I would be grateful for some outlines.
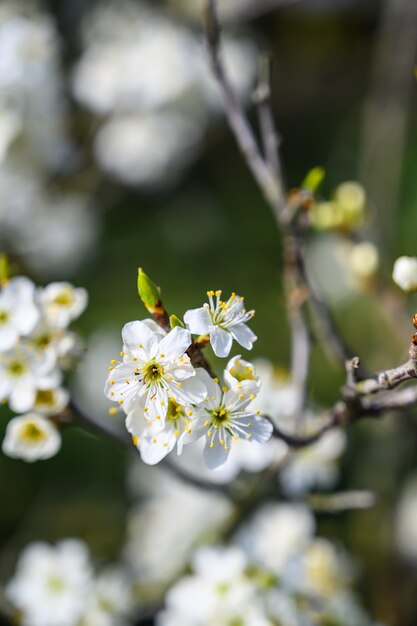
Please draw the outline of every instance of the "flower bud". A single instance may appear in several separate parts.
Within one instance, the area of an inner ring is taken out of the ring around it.
[[[174,314],[172,314],[169,318],[170,328],[172,329],[178,326],[182,328],[185,328],[185,326],[183,322]]]
[[[160,301],[160,294],[159,289],[153,281],[143,272],[142,268],[138,268],[138,278],[137,280],[138,292],[141,299],[146,308],[151,312],[155,309]]]
[[[358,278],[363,279],[369,278],[375,274],[378,268],[379,262],[379,255],[376,246],[370,242],[361,242],[353,246],[350,252],[349,259],[349,264],[354,273]]]
[[[395,261],[392,276],[393,280],[403,291],[408,292],[417,291],[417,258],[415,257],[402,256]]]
[[[351,230],[356,228],[361,225],[365,216],[366,204],[366,194],[364,188],[358,182],[350,181],[341,184],[335,189],[334,200],[339,206],[342,212],[342,227]]]
[[[7,255],[3,253],[0,253],[0,285],[8,281],[10,274],[9,261]]]
[[[309,171],[302,182],[301,187],[310,191],[316,194],[325,177],[325,172],[324,168],[320,167],[315,167]]]

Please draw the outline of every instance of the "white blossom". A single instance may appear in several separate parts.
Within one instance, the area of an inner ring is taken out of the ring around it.
[[[246,349],[251,349],[257,337],[246,324],[254,315],[254,310],[246,311],[244,307],[244,298],[240,297],[233,293],[227,301],[221,300],[221,290],[207,292],[209,302],[202,307],[187,311],[184,316],[184,320],[191,333],[199,335],[209,334],[212,347],[216,356],[225,357],[229,355],[232,345],[233,339]]]
[[[255,368],[253,364],[241,358],[242,356],[238,355],[230,359],[224,371],[223,377],[226,383],[231,389],[238,390],[245,390],[245,392],[254,393],[258,393],[261,386],[261,379],[256,374]]]
[[[159,614],[157,620],[157,626],[175,626],[197,624],[207,626],[225,626],[235,623],[245,626],[270,626],[257,595],[255,586],[245,575],[245,568],[247,564],[245,554],[235,547],[219,548],[202,548],[196,552],[192,562],[194,573],[181,579],[175,586],[171,588],[166,597],[166,610]]]
[[[333,486],[338,476],[338,462],[346,446],[346,436],[342,430],[336,429],[326,433],[316,442],[304,448],[292,451],[285,465],[280,471],[279,478],[285,492],[291,495],[300,495],[306,493],[314,488],[328,488]]]
[[[8,423],[4,440],[3,439],[2,450],[7,456],[20,459],[29,462],[51,458],[58,452],[61,446],[61,437],[56,427],[50,421],[40,414],[34,413],[28,413],[28,414],[13,418]]]
[[[39,360],[35,354],[24,346],[19,346],[8,352],[0,353],[0,401],[7,400],[11,409],[18,413],[23,413],[33,408],[36,398],[37,390],[43,390],[52,389],[58,386],[61,382],[61,372],[56,368],[52,367],[48,361]]]
[[[395,261],[393,271],[393,280],[403,291],[408,292],[417,291],[417,257],[402,256]]]
[[[206,437],[206,442],[204,450],[204,459],[208,468],[213,469],[223,464],[227,461],[232,446],[239,439],[252,442],[265,443],[271,438],[273,428],[270,422],[248,407],[255,397],[253,393],[247,394],[224,387],[220,387],[217,379],[212,379],[206,372],[202,372],[207,390],[207,396],[201,406],[196,408],[196,416],[199,420],[198,424],[193,426],[193,432],[188,436],[194,440],[202,436]]]
[[[46,389],[37,389],[36,395],[33,407],[34,411],[46,416],[51,416],[59,414],[65,409],[68,404],[70,397],[69,391],[61,386],[56,388]]]
[[[164,425],[155,420],[151,422],[147,419],[144,410],[144,402],[137,401],[128,414],[126,420],[126,428],[132,435],[133,442],[140,452],[141,457],[144,462],[151,465],[158,463],[177,446],[177,451],[180,455],[187,436],[192,433],[194,426],[198,424],[193,407],[181,405],[169,398]]]
[[[39,298],[43,314],[47,322],[52,326],[59,328],[67,328],[70,323],[75,319],[79,317],[86,307],[88,302],[88,296],[86,290],[82,288],[74,288],[73,285],[67,282],[54,282],[39,290]]]
[[[131,624],[131,620],[128,620],[129,613],[133,605],[132,583],[123,568],[117,567],[109,567],[98,574],[94,579],[92,587],[86,602],[86,606],[81,619],[77,626],[121,626]]]
[[[33,329],[39,320],[40,314],[35,302],[35,287],[33,283],[25,277],[15,277],[6,282],[0,292],[0,352],[4,352],[11,349],[17,342],[20,337],[28,335]]]
[[[204,400],[206,393],[205,387],[195,376],[195,370],[185,352],[191,343],[190,332],[177,326],[161,339],[159,334],[152,331],[147,324],[141,321],[126,323],[122,331],[123,344],[125,348],[122,353],[123,361],[111,367],[105,390],[107,397],[119,403],[127,413],[140,398],[144,399],[143,410],[148,421],[159,420],[163,428],[170,398],[183,405],[196,404]]]
[[[159,590],[182,572],[193,548],[207,537],[216,537],[224,525],[228,523],[233,511],[230,501],[221,493],[201,490],[186,483],[160,468],[143,466],[135,460],[130,469],[129,480],[132,495],[141,497],[140,502],[129,512],[127,532],[127,540],[124,555],[135,573],[141,588]]]
[[[74,626],[81,616],[85,601],[91,586],[91,569],[88,550],[85,544],[81,541],[68,539],[60,542],[55,546],[40,542],[33,543],[26,547],[19,559],[15,575],[6,587],[6,594],[8,598],[23,614],[22,625],[27,626]]]
[[[272,504],[265,505],[257,511],[252,519],[240,535],[240,539],[251,559],[258,564],[280,576],[291,560],[308,547],[313,536],[315,525],[314,519],[309,509],[301,504]]]

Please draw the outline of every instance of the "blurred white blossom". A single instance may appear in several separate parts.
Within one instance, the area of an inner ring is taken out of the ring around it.
[[[11,419],[7,425],[5,437],[2,444],[2,449],[5,454],[10,457],[17,458],[30,462],[50,458],[58,452],[61,446],[61,437],[57,429],[50,420],[36,413],[29,413],[12,419]]]
[[[395,262],[392,276],[394,281],[403,291],[408,292],[417,291],[417,257],[400,256]]]

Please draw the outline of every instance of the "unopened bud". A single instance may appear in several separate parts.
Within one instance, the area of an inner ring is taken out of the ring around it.
[[[325,177],[325,169],[319,166],[310,170],[305,177],[302,183],[301,187],[310,191],[316,194],[323,181]]]
[[[7,255],[4,253],[0,253],[0,285],[5,282],[9,279],[10,275],[9,261]]]
[[[138,276],[137,283],[139,296],[147,309],[152,313],[157,306],[160,301],[160,292],[158,288],[154,282],[143,272],[142,268],[138,268]]]

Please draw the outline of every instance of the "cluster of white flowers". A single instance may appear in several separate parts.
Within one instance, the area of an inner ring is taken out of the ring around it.
[[[192,343],[192,334],[199,335],[206,334],[217,356],[228,357],[234,339],[246,348],[251,348],[256,337],[246,324],[255,312],[246,312],[243,299],[235,294],[225,301],[221,300],[221,291],[217,291],[213,302],[214,292],[208,292],[209,303],[198,309],[187,311],[184,317],[188,329],[177,326],[166,334],[153,320],[128,322],[122,330],[123,348],[121,353],[122,361],[113,360],[104,391],[108,398],[118,403],[126,413],[126,426],[146,463],[157,464],[176,446],[180,455],[184,446],[201,438],[205,438],[204,457],[207,467],[213,469],[225,463],[234,444],[241,439],[250,442],[264,443],[270,439],[273,429],[271,423],[260,415],[260,411],[250,408],[261,386],[253,365],[237,356],[231,359],[225,368],[223,385],[201,368],[194,369],[187,352]]]
[[[156,622],[158,626],[229,626],[234,623],[243,626],[313,626],[326,623],[342,626],[371,626],[372,622],[360,608],[351,590],[354,570],[351,562],[344,552],[325,539],[316,537],[314,519],[308,509],[302,505],[280,504],[266,504],[237,536],[230,547],[218,546],[198,549],[191,562],[192,573],[182,578],[168,591],[165,601],[165,609],[159,613]],[[351,616],[357,620],[352,623]]]
[[[89,13],[84,27],[85,49],[73,73],[73,91],[76,98],[102,120],[94,145],[94,153],[100,166],[125,184],[149,187],[176,179],[200,151],[201,141],[213,111],[218,109],[219,98],[208,68],[204,49],[198,36],[173,18],[172,14],[143,3],[124,0],[99,4]],[[256,72],[256,56],[249,42],[231,40],[226,37],[224,44],[225,61],[235,86],[243,98],[248,95]]]
[[[25,277],[21,276],[5,281],[0,290],[0,401],[7,402],[12,411],[21,415],[10,420],[2,446],[3,452],[9,456],[31,461],[50,458],[59,450],[61,443],[60,435],[51,418],[61,412],[68,405],[69,395],[63,385],[63,371],[68,368],[80,347],[77,335],[68,328],[69,324],[83,312],[87,304],[87,292],[81,288],[74,288],[70,283],[64,282],[51,283],[43,288],[36,288],[33,282]]]
[[[102,571],[95,575],[92,565],[88,548],[84,542],[74,539],[66,539],[54,546],[40,542],[32,543],[24,549],[20,556],[15,574],[6,587],[5,592],[6,596],[19,613],[19,622],[24,626],[120,626],[131,623],[128,619],[133,599],[131,583],[124,570],[116,566]]]
[[[76,268],[92,247],[96,234],[96,217],[86,209],[89,199],[83,193],[66,190],[61,192],[58,185],[51,186],[51,176],[64,167],[73,148],[67,135],[67,109],[64,92],[64,79],[61,72],[59,35],[51,17],[25,2],[5,0],[0,8],[0,242],[26,260],[34,270],[55,277],[61,270],[67,273]]]

